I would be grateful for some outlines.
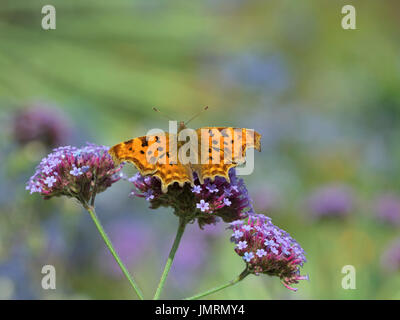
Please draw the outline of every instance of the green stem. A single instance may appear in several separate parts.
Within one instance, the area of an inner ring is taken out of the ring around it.
[[[223,285],[216,287],[204,292],[185,299],[186,300],[195,300],[201,298],[219,291],[231,286],[232,286],[244,279],[244,278],[250,274],[250,273],[247,268],[238,276],[238,277]]]
[[[160,279],[160,281],[153,299],[158,300],[159,299],[169,272],[177,250],[179,246],[180,242],[186,226],[186,222],[184,218],[180,218],[179,223],[178,229],[176,234],[174,242],[171,249],[166,263],[164,269],[163,273]]]
[[[140,299],[143,300],[143,295],[141,291],[135,282],[127,269],[116,252],[110,240],[104,230],[96,214],[95,210],[93,206],[85,205],[85,209],[89,212],[91,217],[95,224],[98,230],[109,250],[113,256],[123,273]]]

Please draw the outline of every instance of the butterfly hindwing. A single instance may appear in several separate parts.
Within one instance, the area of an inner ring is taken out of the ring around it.
[[[161,164],[157,166],[157,169],[153,175],[159,178],[161,182],[162,186],[162,192],[165,193],[168,191],[168,186],[176,182],[182,187],[186,182],[187,182],[193,185],[193,175],[190,166],[181,164],[180,163],[176,164],[170,164]]]
[[[193,179],[192,172],[189,166],[180,164],[178,159],[171,159],[169,152],[169,148],[170,134],[163,135],[159,135],[145,136],[132,139],[116,145],[109,149],[109,153],[113,158],[116,163],[126,161],[134,164],[142,175],[151,175],[156,176],[160,179],[162,186],[162,191],[167,192],[168,185],[178,182],[180,186],[187,182],[193,184]]]

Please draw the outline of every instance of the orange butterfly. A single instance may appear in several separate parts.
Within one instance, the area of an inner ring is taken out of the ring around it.
[[[262,136],[253,130],[241,128],[223,127],[205,127],[195,130],[187,129],[184,123],[180,122],[177,134],[170,133],[149,135],[136,138],[115,145],[108,151],[118,165],[122,161],[132,162],[142,175],[149,175],[158,177],[161,182],[162,190],[165,194],[168,190],[168,186],[176,182],[182,187],[187,181],[193,186],[193,175],[194,171],[198,176],[200,183],[204,183],[204,179],[209,178],[213,181],[216,176],[222,176],[229,182],[229,169],[245,162],[246,149],[252,147],[261,152],[260,140]],[[189,130],[193,132],[189,142],[177,140],[179,136]],[[189,150],[190,157],[186,156]]]

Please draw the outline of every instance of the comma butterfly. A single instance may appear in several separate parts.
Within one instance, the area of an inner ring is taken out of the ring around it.
[[[181,187],[187,182],[193,185],[193,172],[197,174],[200,182],[204,184],[204,179],[209,178],[213,181],[218,175],[229,181],[229,169],[244,163],[247,148],[254,148],[261,152],[260,134],[250,129],[227,127],[204,127],[196,130],[188,129],[184,123],[180,122],[177,134],[171,133],[163,133],[135,138],[115,145],[108,151],[116,163],[126,161],[134,164],[141,174],[155,176],[161,180],[162,192],[166,193],[169,185],[177,182]]]

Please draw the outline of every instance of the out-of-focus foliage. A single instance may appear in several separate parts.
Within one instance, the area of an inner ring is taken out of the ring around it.
[[[186,120],[207,104],[210,109],[190,124],[194,127],[219,125],[253,128],[263,134],[261,153],[257,153],[254,173],[244,178],[257,211],[271,216],[274,224],[288,231],[306,251],[307,262],[304,269],[311,281],[299,283],[297,294],[286,290],[276,278],[250,276],[241,283],[210,297],[228,299],[400,299],[400,270],[389,266],[388,252],[399,233],[398,206],[383,203],[389,193],[393,204],[400,195],[400,73],[399,1],[393,0],[352,2],[357,11],[357,30],[342,30],[341,25],[341,8],[352,1],[227,0],[193,1],[115,0],[51,1],[57,11],[57,29],[45,31],[41,29],[41,8],[49,1],[1,0],[0,12],[0,299],[59,298],[133,298],[133,293],[114,265],[88,215],[74,201],[60,198],[46,201],[25,191],[25,183],[34,172],[34,167],[49,150],[49,143],[39,137],[21,144],[14,134],[15,119],[22,110],[41,105],[59,110],[69,131],[64,143],[79,146],[88,141],[108,146],[145,133],[152,128],[168,129],[168,122],[151,110],[154,105],[175,120]],[[153,294],[176,229],[177,218],[166,209],[149,210],[145,200],[129,198],[131,184],[122,180],[97,198],[97,211],[118,250],[149,298]],[[233,249],[222,221],[214,230],[200,231],[196,225],[189,226],[166,286],[165,297],[180,298],[231,280],[241,272],[244,265]],[[314,198],[333,185],[346,186],[351,203],[344,214],[336,213],[344,198],[324,193],[322,200]],[[57,272],[57,290],[41,289],[41,268],[47,264],[55,265]],[[356,267],[356,290],[344,290],[341,285],[345,264]],[[315,214],[309,198],[323,204],[324,214]],[[127,167],[123,171],[132,175],[134,170]]]

